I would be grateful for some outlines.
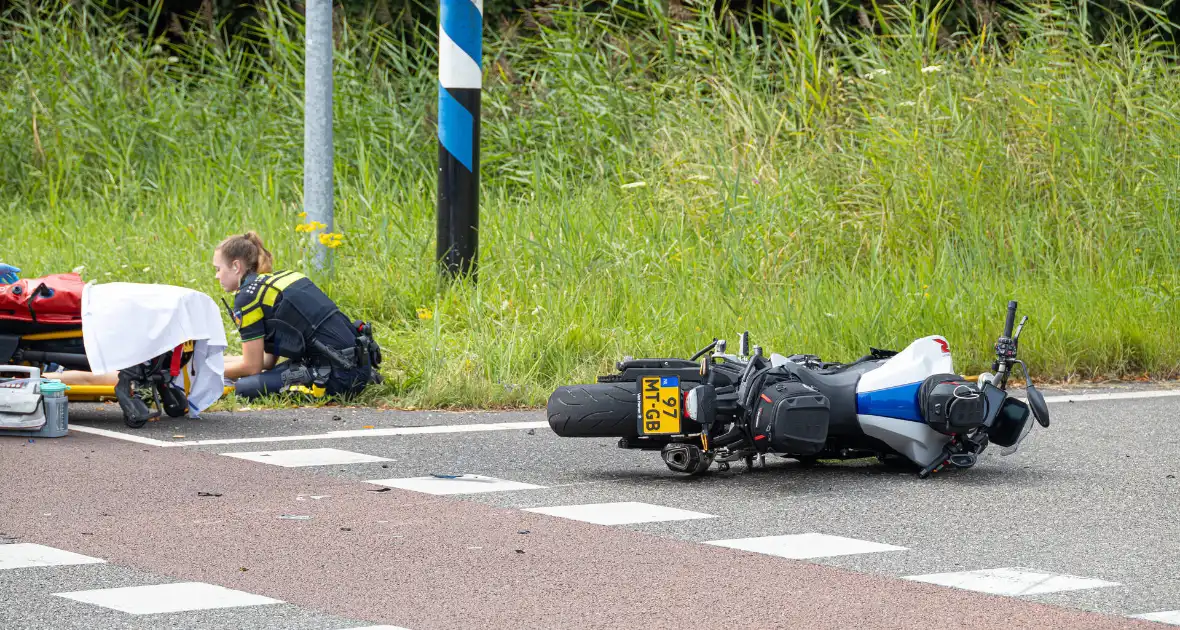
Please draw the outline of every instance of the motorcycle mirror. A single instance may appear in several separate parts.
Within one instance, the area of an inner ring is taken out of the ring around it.
[[[712,425],[716,416],[716,390],[714,386],[706,384],[695,387],[688,392],[686,399],[686,415],[707,429]]]
[[[739,356],[745,357],[749,355],[749,343],[750,337],[748,331],[744,331],[740,336],[739,345]]]
[[[1026,387],[1028,402],[1037,421],[1043,427],[1047,428],[1051,425],[1046,401],[1041,393],[1034,387],[1030,385]]]

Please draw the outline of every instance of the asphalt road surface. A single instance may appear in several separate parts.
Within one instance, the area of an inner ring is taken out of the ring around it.
[[[1034,432],[1018,453],[1006,458],[991,449],[977,467],[924,479],[867,461],[805,468],[793,460],[767,458],[765,463],[687,479],[666,469],[656,453],[619,450],[611,439],[560,439],[549,430],[542,411],[489,414],[336,409],[210,413],[199,419],[165,419],[138,430],[126,428],[114,405],[74,405],[69,436],[55,439],[0,438],[0,629],[246,628],[302,630],[480,628],[883,628],[910,627],[1015,628],[1165,628],[1180,621],[1180,392],[1134,389],[1115,396],[1047,391],[1054,425]]]

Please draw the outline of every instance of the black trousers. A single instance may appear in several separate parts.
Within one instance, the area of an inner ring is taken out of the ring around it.
[[[235,392],[238,396],[249,399],[257,398],[269,394],[278,393],[284,385],[283,380],[283,374],[297,364],[293,361],[286,361],[281,364],[269,370],[239,379],[235,384]],[[365,388],[368,382],[367,376],[358,369],[347,372],[343,372],[333,369],[331,375],[326,384],[326,395],[334,395],[358,393]]]

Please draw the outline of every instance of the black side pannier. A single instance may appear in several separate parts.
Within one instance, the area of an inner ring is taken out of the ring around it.
[[[757,400],[758,406],[753,424],[755,445],[762,451],[768,450],[785,455],[805,456],[817,454],[822,451],[827,440],[830,411],[829,399],[816,389],[797,381],[780,381],[764,389]]]
[[[949,435],[967,433],[982,426],[986,419],[987,402],[976,383],[962,379],[959,375],[949,374],[937,374],[926,379],[918,390],[919,403],[924,421],[932,428],[942,434]]]

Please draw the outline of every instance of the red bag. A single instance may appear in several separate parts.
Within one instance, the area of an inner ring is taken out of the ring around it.
[[[34,279],[22,279],[11,285],[0,285],[0,320],[60,325],[82,325],[81,310],[82,291],[85,283],[77,273],[56,274]]]

